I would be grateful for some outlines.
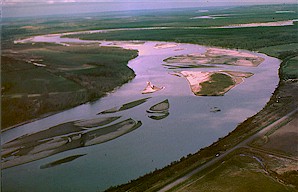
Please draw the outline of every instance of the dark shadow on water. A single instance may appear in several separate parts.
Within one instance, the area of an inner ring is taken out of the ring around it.
[[[144,103],[149,99],[152,97],[148,97],[143,99],[142,99],[131,102],[124,104],[121,106],[116,107],[100,112],[97,114],[102,114],[115,113],[121,111],[122,111],[133,108],[140,105]]]
[[[163,64],[163,66],[164,66],[168,69],[181,69],[196,68],[215,68],[219,66],[214,66],[214,65],[212,66],[207,64],[203,65],[205,64]]]
[[[169,116],[169,109],[170,105],[168,99],[167,99],[163,101],[152,106],[151,106],[149,110],[147,110],[147,113],[154,114],[154,115],[147,116],[150,118],[154,120],[160,120],[165,118]]]
[[[44,169],[53,167],[63,164],[68,163],[78,158],[87,155],[85,154],[81,154],[79,155],[75,155],[71,156],[61,159],[45,164],[40,166],[40,169]]]
[[[157,115],[147,116],[151,119],[156,120],[161,120],[169,116],[169,113],[166,113],[162,115]]]

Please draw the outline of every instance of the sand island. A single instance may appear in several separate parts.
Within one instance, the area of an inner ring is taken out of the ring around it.
[[[173,64],[175,64],[174,67],[180,66],[182,68],[189,65],[194,66],[194,65],[198,67],[211,67],[215,65],[219,65],[223,64],[228,65],[243,66],[252,67],[256,67],[264,61],[264,58],[248,53],[236,50],[223,49],[217,48],[209,48],[206,52],[202,54],[200,53],[196,53],[184,55],[180,55],[172,57],[169,57],[163,61],[167,63],[164,65],[169,67]]]
[[[190,86],[191,90],[195,95],[200,96],[221,96],[237,85],[243,82],[245,77],[246,78],[250,77],[254,74],[247,72],[225,71],[208,72],[194,71],[180,71],[182,72],[177,72],[172,75],[174,75],[186,78]]]
[[[264,61],[264,58],[258,56],[253,54],[242,51],[225,49],[217,48],[208,48],[205,53],[194,53],[185,55],[181,55],[170,57],[163,61],[167,63],[163,65],[169,68],[167,69],[196,68],[218,67],[218,65],[229,65],[245,67],[256,67]],[[191,71],[177,71],[170,74],[177,76],[186,78],[193,93],[198,96],[221,96],[223,95],[237,85],[243,82],[245,77],[246,78],[250,77],[254,74],[249,72],[233,71],[229,71],[225,70],[217,71],[206,72],[198,71],[191,70]]]

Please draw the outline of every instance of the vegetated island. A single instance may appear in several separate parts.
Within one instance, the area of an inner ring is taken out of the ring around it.
[[[214,48],[209,48],[204,54],[196,53],[185,55],[181,55],[168,58],[164,60],[166,62],[165,67],[166,65],[169,69],[182,68],[197,68],[212,67],[218,65],[229,65],[249,67],[256,67],[264,61],[264,58],[248,53],[242,51],[226,49]],[[182,71],[178,72],[172,73],[173,75],[185,77],[188,81],[191,89],[194,94],[198,96],[221,96],[237,85],[243,82],[245,77],[246,78],[250,77],[254,74],[249,72],[229,71],[214,71],[210,72],[192,71]]]
[[[254,74],[247,72],[223,71],[216,72],[212,72],[190,71],[182,71],[180,72],[176,72],[175,75],[180,75],[184,77],[188,80],[190,87],[193,93],[198,96],[221,96],[237,85],[243,82],[244,78],[247,78],[252,76]]]

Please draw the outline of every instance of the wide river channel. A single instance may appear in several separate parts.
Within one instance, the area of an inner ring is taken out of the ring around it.
[[[1,136],[1,145],[24,135],[25,137],[33,133],[42,131],[66,122],[103,117],[120,117],[111,125],[129,118],[141,122],[141,126],[114,139],[99,144],[62,150],[58,153],[35,161],[2,170],[2,191],[12,191],[31,192],[35,191],[52,192],[69,191],[91,192],[101,191],[112,186],[128,182],[156,169],[161,168],[185,156],[211,144],[235,129],[237,125],[263,108],[277,86],[279,80],[278,76],[279,60],[259,53],[244,51],[261,57],[265,59],[258,67],[249,67],[226,65],[219,65],[215,68],[206,68],[184,69],[182,70],[203,71],[230,70],[255,73],[254,75],[232,89],[223,96],[195,96],[191,91],[187,79],[169,74],[183,69],[170,69],[164,66],[164,59],[172,56],[195,53],[204,53],[208,47],[198,45],[169,43],[176,46],[166,46],[156,47],[157,44],[165,44],[165,42],[148,42],[143,43],[127,42],[100,42],[108,47],[114,44],[126,48],[139,50],[139,56],[128,63],[129,67],[133,69],[136,75],[134,79],[95,102],[84,104],[48,117],[5,131]],[[169,103],[169,110],[163,118],[155,118],[148,111],[152,106],[167,99]],[[39,42],[88,42],[83,40],[62,38],[58,35],[52,35],[35,37],[26,41]],[[136,106],[119,112],[103,114],[98,113],[142,98],[149,98]],[[140,93],[145,88],[147,80],[158,86],[165,86],[163,90],[149,94]],[[49,149],[43,146],[36,146],[40,152],[44,148]],[[211,110],[215,108],[221,110],[216,112]],[[52,162],[52,166],[45,166]],[[71,156],[79,158],[66,158]],[[58,162],[62,159],[66,160]]]

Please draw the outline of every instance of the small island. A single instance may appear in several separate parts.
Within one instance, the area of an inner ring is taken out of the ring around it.
[[[177,64],[174,66],[180,65],[182,69],[184,65],[192,65],[203,67],[211,67],[215,65],[233,65],[237,66],[256,67],[264,61],[264,58],[248,53],[236,50],[223,49],[217,48],[209,48],[206,52],[202,54],[200,53],[196,53],[184,55],[180,55],[172,57],[170,57],[164,60],[165,63],[166,61],[166,66],[171,66],[171,64]]]
[[[190,87],[193,93],[197,96],[222,96],[231,89],[237,85],[243,82],[245,77],[246,78],[250,77],[254,74],[247,72],[225,71],[210,72],[192,71],[180,71],[182,72],[177,72],[173,74],[177,76],[184,77],[188,80]]]

